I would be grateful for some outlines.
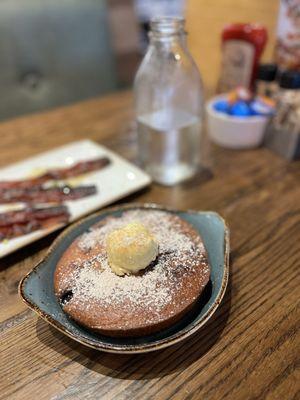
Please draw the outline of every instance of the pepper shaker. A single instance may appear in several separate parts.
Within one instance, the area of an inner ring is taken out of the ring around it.
[[[274,99],[278,90],[278,83],[276,82],[277,70],[277,65],[272,63],[266,63],[264,64],[260,64],[258,68],[256,82],[256,93],[260,96],[264,96],[269,97]]]
[[[276,101],[276,108],[274,116],[266,132],[265,145],[280,155],[290,160],[300,158],[300,72],[296,71],[286,71],[281,74],[279,84],[279,88]]]

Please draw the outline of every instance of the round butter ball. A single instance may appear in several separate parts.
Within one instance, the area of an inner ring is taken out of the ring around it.
[[[141,222],[133,222],[125,226],[110,233],[107,238],[106,243],[106,247],[109,264],[113,272],[121,276],[127,274],[133,274],[145,268],[153,261],[154,261],[158,254],[158,243],[146,227]]]

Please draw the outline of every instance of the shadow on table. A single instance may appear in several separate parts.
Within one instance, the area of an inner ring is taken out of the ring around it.
[[[99,374],[121,379],[137,380],[142,379],[151,379],[168,375],[176,371],[180,371],[185,369],[207,353],[218,340],[226,324],[230,312],[231,302],[231,282],[229,281],[228,287],[222,303],[213,316],[201,330],[181,343],[158,351],[142,354],[131,355],[117,354],[110,354],[88,348],[74,341],[53,328],[42,320],[38,319],[36,328],[37,336],[42,343],[70,360],[70,365],[73,361],[79,363],[84,367]]]

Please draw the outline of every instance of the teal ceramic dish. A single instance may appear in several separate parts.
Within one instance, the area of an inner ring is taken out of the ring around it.
[[[19,292],[24,302],[42,318],[60,331],[78,342],[98,350],[119,353],[139,353],[157,350],[179,342],[193,334],[206,323],[216,310],[224,295],[228,281],[229,269],[229,231],[223,219],[216,212],[180,211],[153,204],[129,204],[123,206],[109,208],[88,217],[74,224],[67,229],[58,237],[50,248],[45,258],[26,275],[20,283]],[[68,317],[63,311],[54,293],[53,284],[53,278],[56,265],[62,254],[74,240],[78,236],[89,229],[89,227],[109,215],[120,216],[125,210],[136,209],[155,209],[172,212],[176,214],[190,223],[200,232],[207,250],[211,271],[211,278],[195,310],[169,329],[160,332],[152,335],[139,338],[111,338],[94,333],[80,326]]]

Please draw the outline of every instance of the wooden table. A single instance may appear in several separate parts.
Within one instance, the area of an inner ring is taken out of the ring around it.
[[[296,399],[298,390],[296,366],[298,344],[296,335],[299,324],[296,313],[300,295],[296,289],[299,284],[300,234],[300,163],[288,163],[264,149],[236,152],[211,146],[209,155],[206,160],[209,170],[192,181],[173,188],[166,188],[155,185],[141,193],[132,196],[126,201],[156,202],[180,208],[215,210],[227,219],[231,230],[231,269],[230,284],[222,304],[214,316],[201,331],[185,342],[159,352],[142,355],[116,355],[99,352],[86,348],[57,332],[40,319],[23,304],[17,293],[18,282],[43,256],[56,233],[1,260],[0,273],[0,399],[130,399],[223,399]],[[130,93],[121,93],[101,99],[97,99],[42,114],[21,118],[0,124],[1,150],[0,164],[4,165],[68,142],[83,138],[90,138],[132,159],[135,152],[135,133],[130,122],[132,115]]]

